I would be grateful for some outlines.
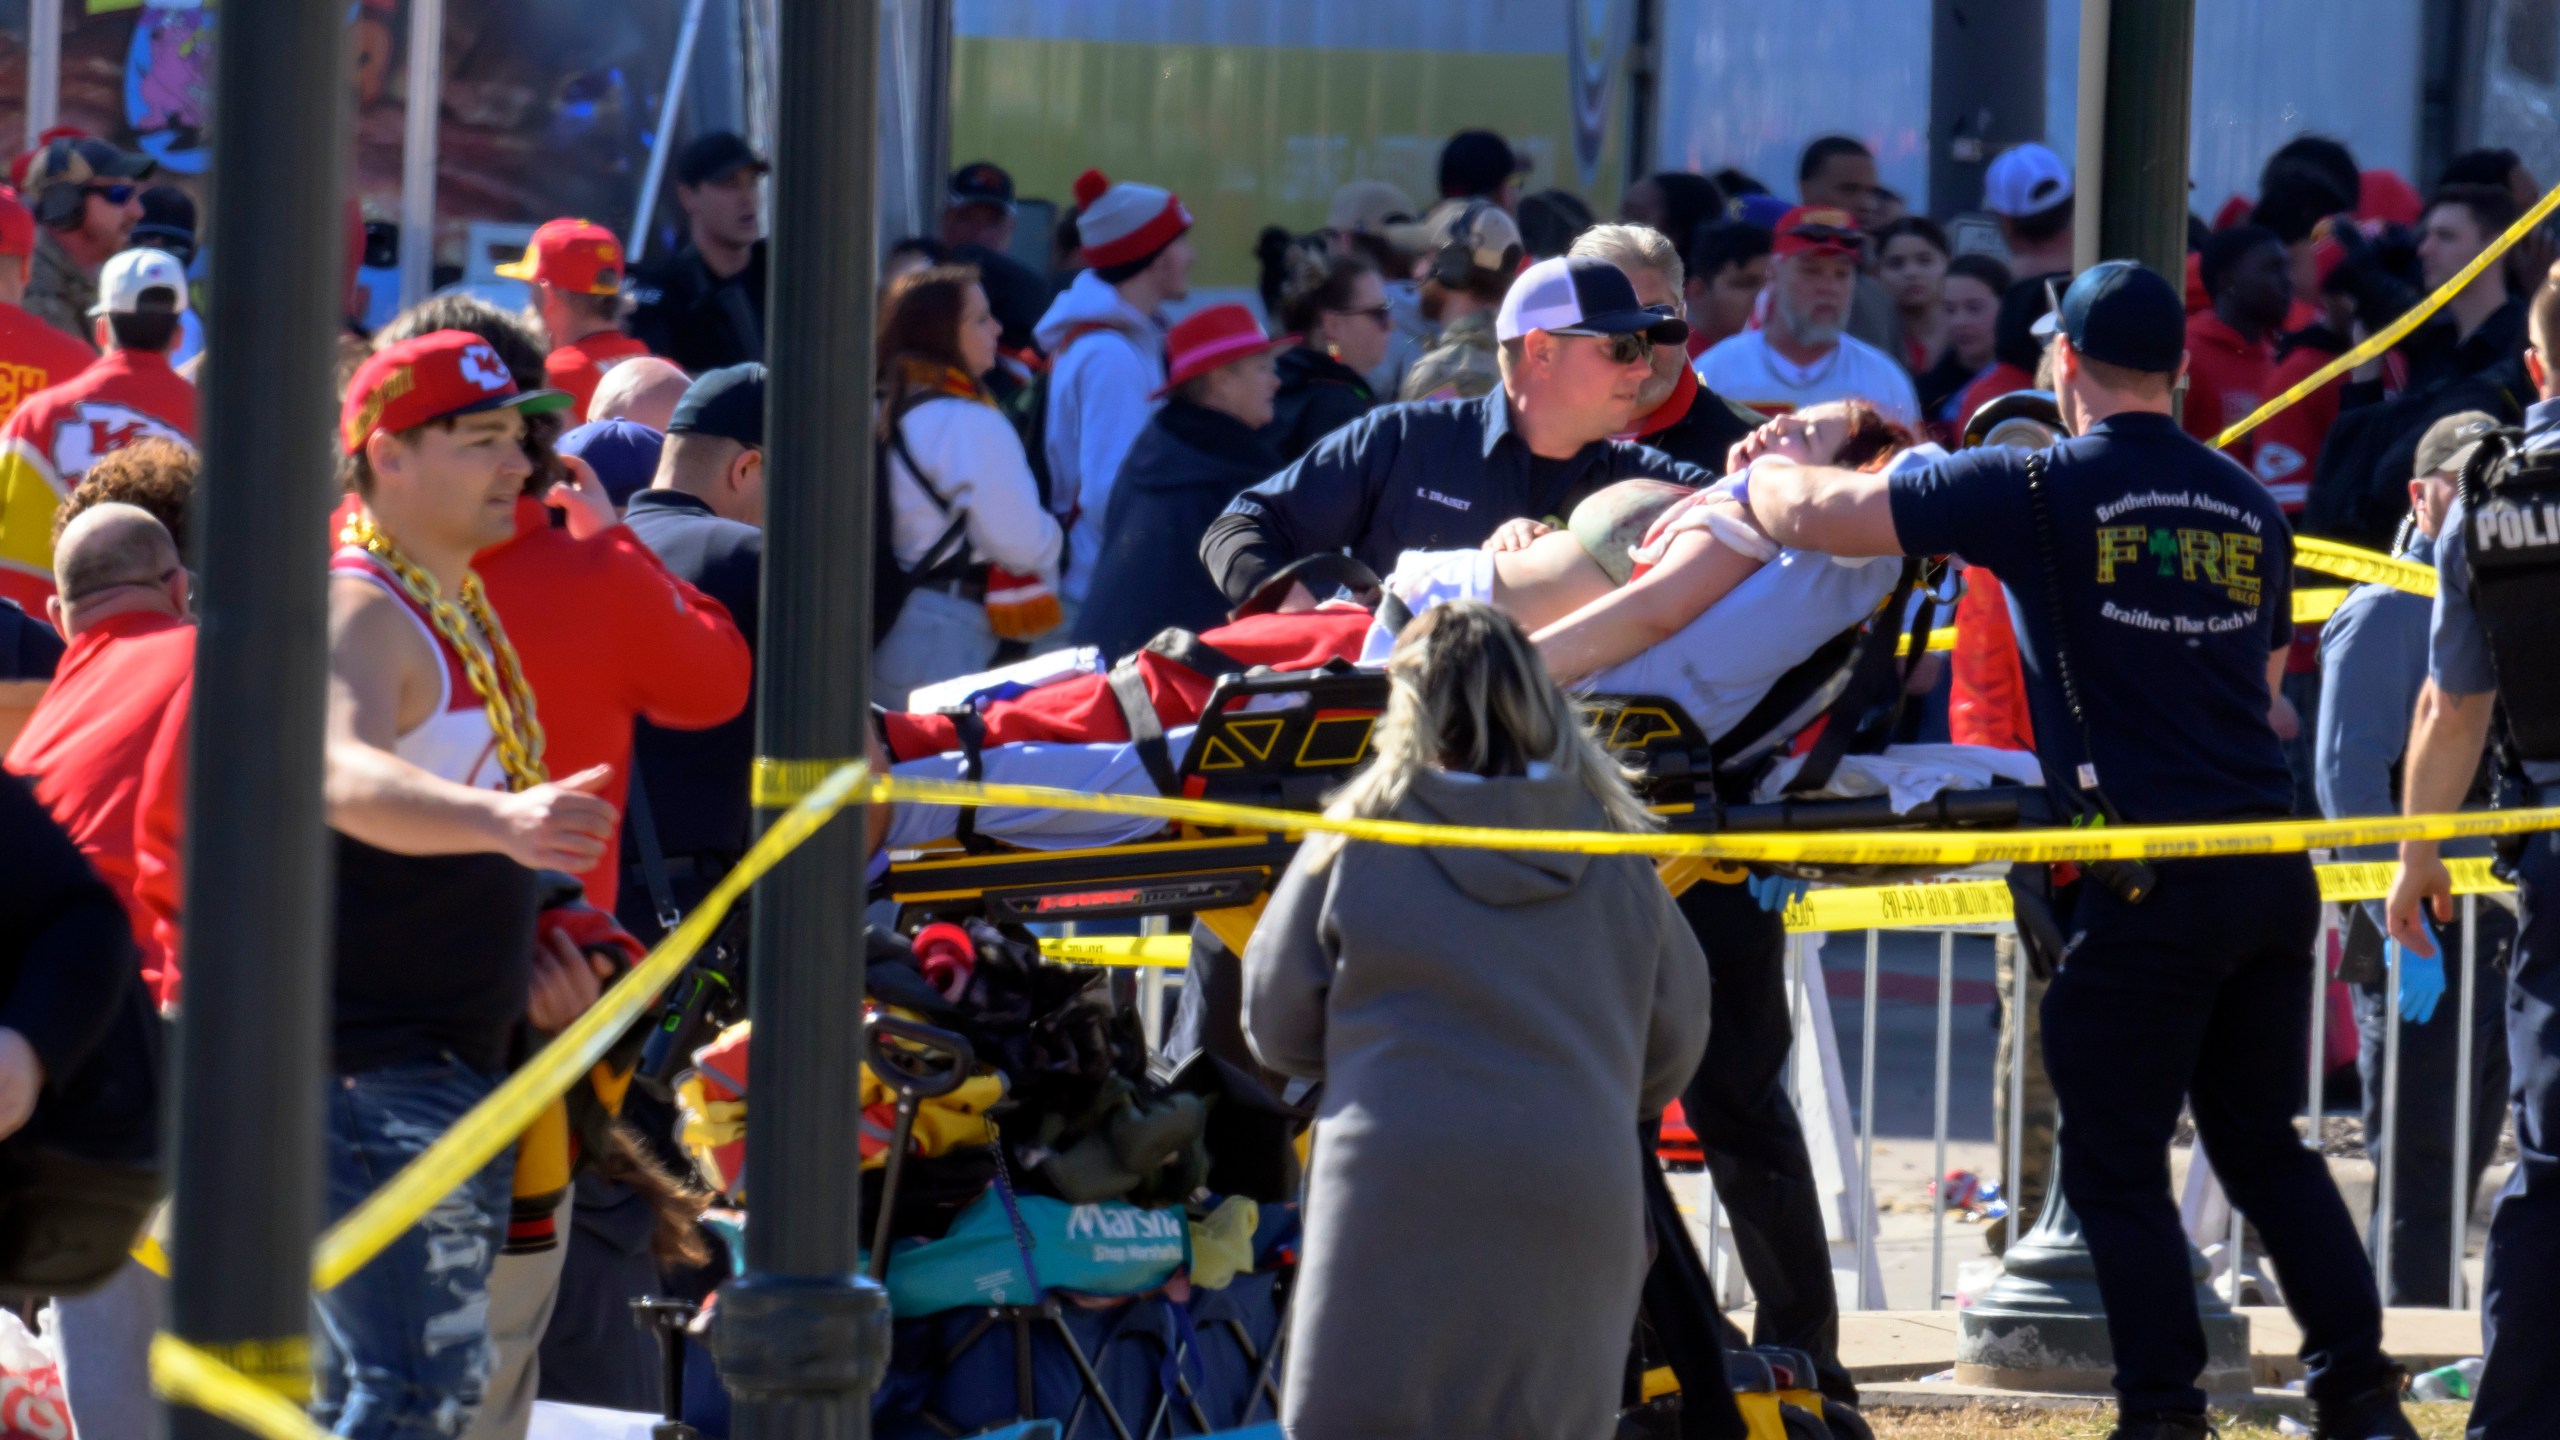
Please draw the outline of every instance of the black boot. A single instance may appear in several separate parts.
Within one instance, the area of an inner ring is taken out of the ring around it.
[[[2370,1387],[2346,1396],[2313,1397],[2313,1434],[2321,1440],[2418,1440],[2418,1433],[2401,1408],[2399,1375],[2396,1368]]]

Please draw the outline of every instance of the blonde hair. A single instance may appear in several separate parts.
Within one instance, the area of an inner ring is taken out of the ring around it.
[[[1632,832],[1657,828],[1658,822],[1633,794],[1630,773],[1614,762],[1585,729],[1575,705],[1556,688],[1528,637],[1511,617],[1482,602],[1460,601],[1431,608],[1405,625],[1386,666],[1392,694],[1375,730],[1372,761],[1329,800],[1324,813],[1333,818],[1380,818],[1396,811],[1419,771],[1435,768],[1487,776],[1524,775],[1533,763],[1570,777],[1601,802],[1607,829]],[[1305,841],[1314,868],[1321,871],[1342,848],[1342,836],[1320,832]]]
[[[1567,253],[1571,257],[1600,259],[1624,271],[1648,269],[1661,275],[1675,294],[1682,289],[1686,272],[1677,247],[1660,232],[1648,226],[1614,223],[1594,226],[1577,237]]]

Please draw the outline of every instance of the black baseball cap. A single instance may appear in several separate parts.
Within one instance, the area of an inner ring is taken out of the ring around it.
[[[2072,282],[2055,311],[2037,322],[2036,333],[2044,337],[2058,330],[2070,339],[2074,350],[2087,358],[2137,371],[2167,374],[2177,371],[2185,352],[2186,313],[2181,294],[2156,272],[2132,260],[2112,260],[2090,268]]]
[[[746,446],[761,448],[764,443],[766,365],[749,362],[707,372],[693,381],[673,410],[666,434],[692,433],[721,437]]]
[[[1530,168],[1501,135],[1488,129],[1460,131],[1447,142],[1440,156],[1438,178],[1443,197],[1491,196],[1506,182]]]
[[[740,135],[730,131],[713,131],[695,137],[678,152],[674,165],[676,181],[682,186],[696,186],[723,178],[743,167],[752,167],[762,173],[771,167]]]
[[[956,206],[979,204],[997,206],[1010,213],[1015,210],[1015,189],[1012,177],[1002,168],[990,162],[981,161],[965,165],[954,172],[949,185],[949,205]]]

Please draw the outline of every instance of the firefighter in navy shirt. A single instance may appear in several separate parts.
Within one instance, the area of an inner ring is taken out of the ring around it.
[[[2410,815],[2459,809],[2490,732],[2493,706],[2503,703],[2512,740],[2503,750],[2527,806],[2560,804],[2560,463],[2560,315],[2560,285],[2547,279],[2532,301],[2524,362],[2541,398],[2528,409],[2520,447],[2494,439],[2462,467],[2460,492],[2443,518],[2435,554],[2438,582],[2429,652],[2429,673],[2413,721],[2401,794]],[[2487,1357],[2470,1420],[2474,1440],[2550,1435],[2560,1408],[2560,1054],[2560,927],[2552,898],[2560,889],[2560,832],[2542,831],[2508,846],[2520,894],[2519,932],[2508,971],[2507,1039],[2518,1162],[2492,1216],[2481,1304]],[[2441,956],[2418,913],[2425,904],[2440,923],[2454,916],[2450,880],[2435,842],[2406,842],[2387,906],[2390,933],[2416,957]]]
[[[2049,794],[2084,822],[2166,823],[2273,819],[2289,812],[2292,785],[2270,712],[2290,637],[2290,536],[2279,508],[2247,470],[2182,434],[2171,401],[2185,361],[2183,304],[2166,279],[2129,261],[2086,271],[2065,295],[2054,345],[2058,398],[2074,438],[2036,454],[1982,447],[1892,479],[1830,467],[1819,420],[1779,420],[1745,444],[1753,458],[1735,504],[1778,543],[1846,555],[1955,553],[1997,571],[2018,597],[2035,727]],[[2183,1440],[2208,1434],[2199,1379],[2207,1357],[2179,1218],[2168,1191],[2168,1146],[2184,1103],[2215,1171],[2263,1238],[2300,1327],[2320,1437],[2414,1437],[2398,1406],[2398,1374],[2381,1350],[2381,1311],[2371,1268],[2324,1162],[2297,1138],[2319,895],[2308,858],[2289,854],[2090,866],[2059,917],[2063,961],[2042,1008],[2048,1068],[2061,1105],[2062,1186],[2089,1239],[2115,1356],[2120,1440]]]

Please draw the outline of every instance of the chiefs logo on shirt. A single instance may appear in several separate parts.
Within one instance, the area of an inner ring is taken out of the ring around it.
[[[146,438],[164,438],[188,444],[188,436],[144,412],[121,404],[91,401],[77,404],[70,415],[59,422],[50,441],[48,458],[56,477],[79,476],[104,455]]]

